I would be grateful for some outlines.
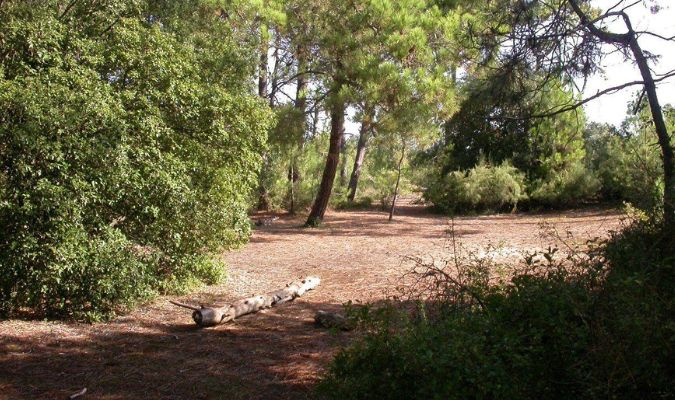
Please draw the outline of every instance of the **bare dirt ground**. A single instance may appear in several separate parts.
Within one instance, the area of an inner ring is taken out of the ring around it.
[[[329,212],[323,227],[316,229],[302,229],[303,217],[283,217],[271,225],[257,229],[247,247],[222,255],[230,267],[228,280],[224,285],[210,287],[177,299],[186,302],[220,304],[253,294],[278,289],[295,278],[311,274],[322,277],[322,286],[291,303],[242,318],[231,324],[205,329],[196,329],[188,311],[170,305],[167,298],[161,298],[111,322],[90,325],[74,323],[14,320],[0,321],[0,399],[63,399],[83,388],[88,390],[82,399],[293,399],[312,398],[312,389],[332,356],[354,336],[313,327],[313,315],[318,310],[339,311],[342,303],[352,300],[365,302],[384,298],[400,281],[400,277],[410,266],[402,261],[405,256],[449,255],[449,218],[427,213],[421,206],[402,205],[393,223],[388,223],[385,212],[371,211]],[[490,244],[500,245],[506,255],[516,257],[520,252],[546,248],[553,239],[541,236],[541,224],[545,223],[577,241],[606,235],[608,231],[618,229],[620,216],[615,210],[587,209],[560,213],[532,213],[455,218],[454,225],[455,238],[468,248],[480,249]]]

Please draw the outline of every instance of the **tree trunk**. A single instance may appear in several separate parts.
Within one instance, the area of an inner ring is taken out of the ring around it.
[[[304,146],[304,138],[306,127],[306,122],[307,88],[307,81],[304,72],[306,68],[306,58],[304,48],[299,45],[296,56],[298,61],[298,76],[296,81],[297,85],[296,96],[294,106],[297,113],[300,118],[300,134],[298,138],[298,151]],[[289,178],[290,194],[290,201],[289,214],[295,214],[295,187],[298,175],[297,174],[298,169],[297,160],[298,156],[297,152],[292,152]]]
[[[258,95],[262,98],[267,99],[268,94],[267,90],[268,82],[268,52],[269,46],[268,42],[269,38],[269,31],[267,25],[261,22],[260,27],[260,50],[258,70]],[[263,165],[259,174],[259,185],[258,192],[259,196],[257,209],[260,211],[264,211],[269,209],[269,195],[264,183],[264,177],[267,172],[269,163],[267,154],[263,154]]]
[[[269,104],[270,108],[274,108],[276,101],[276,96],[279,84],[279,49],[281,45],[281,35],[275,32],[275,38],[273,56],[274,61],[272,69],[271,78],[271,84],[269,90]]]
[[[340,151],[342,159],[342,163],[340,169],[340,186],[343,187],[346,185],[347,168],[346,151],[347,147],[346,143],[346,139],[345,135],[342,135],[342,137],[340,147]]]
[[[294,215],[295,213],[295,168],[294,170],[295,162],[295,155],[290,166],[290,178],[289,176],[290,184],[290,197],[289,214]]]
[[[268,82],[268,69],[269,31],[267,25],[261,22],[260,29],[260,50],[258,72],[258,95],[262,98],[267,98],[268,94],[267,90]]]
[[[400,158],[398,164],[398,171],[397,169],[398,174],[391,206],[388,221],[392,221],[395,208],[395,206],[398,194],[399,187],[401,175],[402,165],[404,159],[405,151],[405,144],[402,149]]]
[[[305,118],[304,116],[306,111],[307,97],[307,81],[306,77],[304,73],[307,65],[307,61],[304,48],[301,46],[299,46],[297,51],[298,69],[298,75],[296,81],[297,86],[295,103],[294,105],[297,111],[302,113],[302,121],[303,127],[305,124]],[[304,133],[304,127],[303,130]]]
[[[266,186],[265,187],[264,178],[270,168],[269,163],[269,154],[263,152],[263,164],[260,171],[258,179],[259,181],[259,185],[258,192],[259,194],[257,210],[260,211],[265,211],[269,209],[269,193]]]
[[[630,29],[630,33],[631,39],[629,44],[643,79],[645,92],[646,92],[658,140],[659,145],[661,149],[664,174],[664,197],[663,201],[664,213],[664,226],[666,229],[666,233],[675,231],[675,181],[673,151],[663,114],[657,95],[656,88],[649,66],[643,52],[638,43],[635,32]]]
[[[619,44],[629,47],[638,66],[644,83],[644,89],[647,95],[658,141],[661,150],[664,173],[664,197],[663,201],[664,213],[664,233],[673,240],[675,228],[675,165],[673,149],[667,130],[661,107],[659,103],[654,80],[646,58],[637,40],[637,34],[634,30],[630,18],[624,13],[620,14],[629,32],[625,33],[611,33],[596,27],[592,21],[583,12],[576,0],[569,0],[569,3],[583,24],[594,35],[606,43]]]
[[[238,317],[272,307],[272,306],[290,301],[305,294],[307,291],[315,289],[320,283],[320,278],[310,276],[298,281],[293,282],[289,284],[284,288],[262,295],[258,295],[237,301],[231,304],[227,304],[221,307],[197,307],[173,301],[169,301],[175,305],[193,310],[192,317],[196,324],[204,327],[209,326],[213,326],[233,320]]]
[[[316,103],[313,108],[312,123],[311,133],[311,137],[316,137],[318,131],[320,108]]]
[[[340,98],[340,90],[342,85],[338,80],[334,87],[335,96],[331,106],[331,121],[330,144],[322,179],[318,193],[309,216],[306,222],[305,226],[316,226],[320,224],[324,217],[331,194],[340,157],[340,146],[344,132],[344,119],[345,105],[344,100]]]
[[[355,198],[357,188],[362,166],[365,156],[367,144],[371,127],[372,116],[372,112],[368,111],[364,116],[361,124],[354,163],[348,187],[349,191],[348,196],[348,201],[353,202]]]

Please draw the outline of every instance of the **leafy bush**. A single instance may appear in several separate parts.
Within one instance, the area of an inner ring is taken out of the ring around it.
[[[109,1],[103,2],[74,2],[65,16],[57,1],[11,2],[0,6],[0,42],[4,43],[0,64],[0,281],[0,314],[6,315],[27,307],[39,315],[93,319],[106,317],[158,292],[182,290],[198,281],[212,281],[223,275],[221,264],[212,262],[209,253],[240,244],[247,239],[250,229],[246,209],[250,189],[254,185],[270,117],[265,106],[242,86],[250,60],[246,49],[225,24],[220,23],[213,13],[187,13],[177,16],[154,10],[145,1]],[[223,77],[222,70],[238,74]]]
[[[651,130],[651,124],[643,124],[650,128],[637,132],[620,134],[602,126],[590,125],[587,131],[587,146],[589,147],[587,163],[595,169],[599,178],[601,195],[607,200],[624,200],[645,211],[650,211],[658,207],[663,198],[663,174],[659,151],[656,145],[656,136]],[[671,116],[672,112],[665,115]]]
[[[448,173],[442,181],[436,182],[429,187],[425,195],[426,199],[434,203],[437,207],[446,212],[461,212],[473,210],[484,210],[499,211],[508,208],[512,209],[516,207],[518,202],[526,198],[525,191],[525,182],[524,175],[508,163],[504,163],[498,166],[493,166],[482,161],[480,164],[466,172],[456,171]]]
[[[442,268],[421,264],[418,276],[429,283],[420,295],[416,312],[411,313],[404,303],[392,302],[382,309],[360,311],[366,336],[337,355],[319,387],[321,396],[332,399],[359,399],[380,398],[399,399],[422,398],[464,399],[469,398],[673,398],[672,362],[675,327],[673,271],[673,251],[656,230],[643,226],[636,226],[613,238],[608,246],[560,258],[554,249],[530,258],[509,280],[489,281],[490,272],[486,265],[465,259]]]
[[[344,210],[352,210],[365,209],[369,209],[373,207],[373,199],[367,196],[361,196],[356,200],[352,202],[347,201],[347,199],[340,199],[340,201],[336,203],[336,208]]]
[[[578,205],[583,201],[591,199],[595,197],[600,189],[600,182],[591,171],[587,170],[583,164],[579,163],[575,164],[559,172],[545,180],[538,180],[530,185],[531,189],[529,196],[531,203],[551,207],[566,207]]]

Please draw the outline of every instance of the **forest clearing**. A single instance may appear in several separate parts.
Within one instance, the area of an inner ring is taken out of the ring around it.
[[[319,399],[323,400],[498,399],[675,399],[675,5],[665,0],[0,0],[0,399]]]
[[[392,294],[409,265],[402,258],[407,255],[450,256],[448,230],[451,226],[448,217],[430,214],[420,205],[404,204],[393,223],[387,222],[387,213],[378,211],[352,211],[330,212],[322,229],[302,229],[302,217],[283,217],[272,225],[256,229],[247,247],[223,255],[229,267],[225,284],[208,287],[177,299],[207,304],[227,302],[256,293],[272,290],[300,276],[317,274],[323,281],[316,290],[295,301],[212,328],[197,328],[184,310],[173,306],[163,297],[113,321],[91,325],[86,324],[13,320],[0,323],[0,399],[65,398],[86,386],[88,399],[160,398],[165,399],[298,399],[315,397],[312,389],[336,351],[357,334],[352,332],[333,332],[313,326],[313,318],[316,310],[341,311],[343,302],[374,302]],[[569,231],[576,242],[604,235],[618,228],[622,214],[610,209],[587,209],[562,212],[510,214],[456,218],[455,233],[458,241],[468,248],[483,249],[489,244],[525,251],[539,250],[555,244],[555,240],[541,231],[541,224],[550,224],[566,237]]]

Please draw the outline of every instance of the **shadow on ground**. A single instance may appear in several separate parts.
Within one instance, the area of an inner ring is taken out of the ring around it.
[[[375,210],[360,210],[338,211],[328,215],[320,228],[303,228],[304,217],[281,215],[276,224],[256,228],[264,234],[251,237],[251,243],[267,243],[279,240],[293,241],[300,237],[358,237],[387,238],[404,237],[411,238],[434,239],[447,235],[454,223],[456,236],[480,235],[485,232],[485,220],[499,222],[512,227],[520,225],[530,226],[537,231],[544,220],[552,219],[560,223],[560,213],[554,211],[532,212],[508,214],[497,214],[481,216],[458,216],[452,219],[445,215],[429,214],[427,208],[416,206],[403,206],[398,209],[393,221],[388,221],[388,213]],[[616,218],[616,209],[588,209],[572,210],[565,213],[564,220],[572,224],[581,221],[585,223],[601,223],[607,220]]]
[[[123,318],[119,322],[80,327],[81,335],[62,335],[56,332],[41,337],[39,341],[18,338],[0,337],[0,398],[51,399],[66,398],[84,387],[88,388],[86,399],[263,399],[276,392],[276,399],[295,399],[312,398],[311,384],[316,382],[316,373],[348,338],[350,334],[336,333],[315,327],[311,318],[317,309],[339,311],[340,305],[305,302],[297,302],[240,319],[231,325],[200,329],[190,322],[186,313],[184,323],[149,324],[145,322],[131,324]]]

